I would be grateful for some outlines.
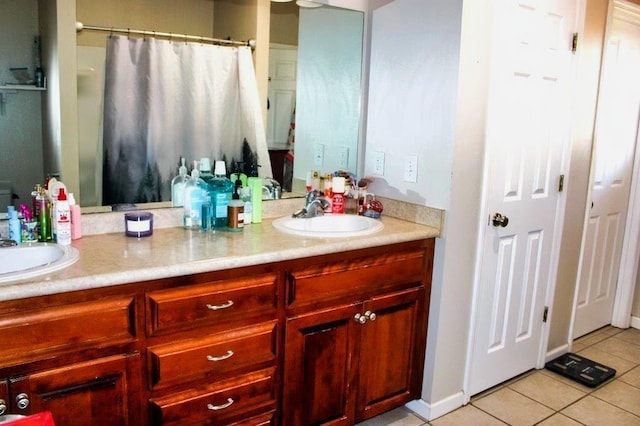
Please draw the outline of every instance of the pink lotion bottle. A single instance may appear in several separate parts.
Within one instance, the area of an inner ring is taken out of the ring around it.
[[[73,193],[68,193],[68,200],[70,208],[71,224],[71,239],[74,240],[78,239],[82,237],[81,207],[77,204]]]

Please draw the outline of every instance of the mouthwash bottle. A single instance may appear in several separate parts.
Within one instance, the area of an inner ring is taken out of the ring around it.
[[[234,191],[234,185],[232,181],[226,177],[226,167],[224,161],[216,161],[214,169],[214,177],[209,183],[210,192],[215,218],[213,224],[213,228],[223,228],[227,227],[228,217],[228,205]]]

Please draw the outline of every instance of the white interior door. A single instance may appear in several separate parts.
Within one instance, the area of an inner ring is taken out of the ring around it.
[[[595,131],[592,181],[591,186],[591,205],[583,239],[577,289],[573,337],[579,337],[611,323],[627,214],[640,107],[640,7],[631,5],[627,2],[615,1],[605,46]]]
[[[269,61],[269,70],[267,124],[267,141],[268,147],[281,149],[287,147],[288,136],[296,101],[297,57],[297,48],[293,46],[278,46],[270,48]]]
[[[484,245],[476,291],[474,339],[468,378],[469,390],[472,395],[537,366],[542,349],[543,317],[547,287],[556,274],[553,260],[558,234],[558,210],[560,206],[558,183],[565,149],[569,141],[569,109],[572,63],[572,37],[575,30],[577,0],[498,0],[496,13],[493,55],[488,108],[486,174],[484,187],[485,217]],[[507,219],[500,221],[497,212]]]

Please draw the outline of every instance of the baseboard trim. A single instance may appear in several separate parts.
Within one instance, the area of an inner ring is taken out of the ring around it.
[[[545,357],[545,363],[550,361],[556,358],[569,352],[570,351],[569,346],[569,344],[565,344],[546,352]]]
[[[631,322],[630,326],[636,329],[640,329],[640,317],[632,316],[631,318]]]
[[[460,392],[443,399],[435,403],[431,404],[421,399],[412,401],[406,404],[405,406],[424,419],[428,421],[431,421],[457,409],[464,405],[464,392]]]

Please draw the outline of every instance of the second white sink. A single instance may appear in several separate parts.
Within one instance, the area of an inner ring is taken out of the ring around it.
[[[378,220],[363,216],[347,214],[324,214],[326,215],[309,218],[293,218],[289,216],[277,219],[273,222],[273,226],[280,231],[294,235],[309,237],[329,238],[330,237],[352,237],[372,234],[381,231],[384,226],[382,222]]]

